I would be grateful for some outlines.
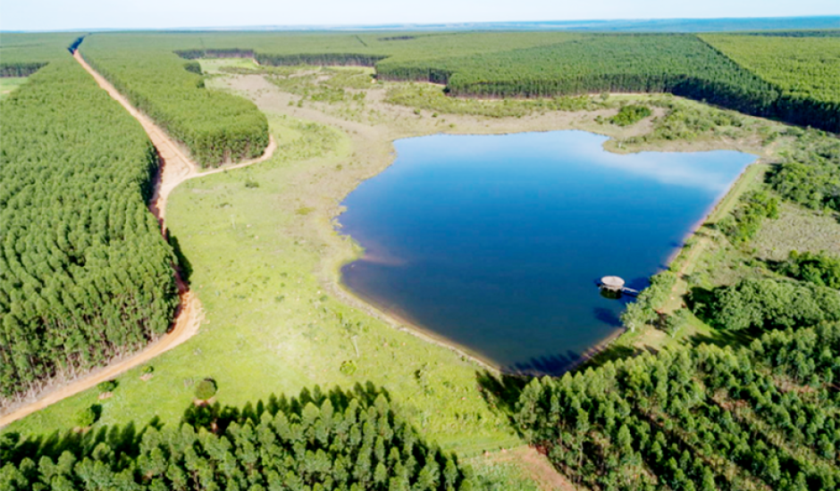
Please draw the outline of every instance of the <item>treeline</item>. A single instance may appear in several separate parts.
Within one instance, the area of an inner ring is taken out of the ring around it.
[[[595,490],[652,490],[656,489],[713,490],[781,489],[798,491],[834,490],[840,486],[840,399],[834,385],[840,376],[840,324],[831,324],[815,328],[772,332],[753,342],[749,348],[736,349],[705,345],[694,348],[682,347],[614,362],[558,379],[534,379],[521,393],[514,420],[528,441],[546,454],[553,464],[576,482]]]
[[[152,195],[151,179],[158,165],[156,152],[139,124],[105,93],[70,56],[50,63],[0,104],[2,127],[0,138],[0,304],[0,396],[11,397],[39,387],[54,377],[71,376],[141,347],[167,330],[177,299],[172,267],[173,256],[145,202]]]
[[[352,53],[317,53],[283,54],[255,53],[255,58],[259,64],[270,66],[291,66],[304,65],[327,66],[360,66],[373,67],[380,60],[384,59],[387,56],[379,55]]]
[[[203,49],[181,50],[175,50],[174,52],[180,57],[191,60],[202,58],[254,58],[254,51],[250,49],[229,48],[231,49]]]
[[[46,65],[48,63],[38,62],[17,62],[15,63],[4,63],[0,64],[0,77],[26,77],[31,75]]]
[[[772,31],[759,31],[743,33],[743,35],[756,36],[779,37],[792,37],[796,38],[801,37],[840,37],[840,29],[812,29],[814,30]]]
[[[787,260],[780,263],[775,267],[777,271],[792,278],[835,289],[840,289],[840,257],[829,255],[824,252],[818,253],[791,251]]]
[[[185,144],[194,159],[203,165],[216,166],[225,162],[257,157],[263,153],[269,142],[268,121],[253,103],[243,98],[218,91],[205,90],[202,76],[186,70],[183,61],[171,52],[151,51],[140,49],[109,49],[104,36],[90,36],[80,48],[86,61],[107,79],[139,109],[148,115],[174,138]]]
[[[175,53],[179,56],[186,59],[211,58],[254,58],[259,64],[267,66],[295,66],[304,65],[327,66],[363,66],[372,67],[387,56],[382,55],[353,53],[314,53],[280,54],[259,52],[249,49],[232,48],[230,49],[202,49],[176,50]]]
[[[752,115],[778,118],[795,124],[808,125],[830,131],[840,132],[840,107],[837,99],[817,98],[801,92],[791,92],[742,66],[694,35],[672,34],[585,35],[562,43],[491,53],[483,53],[470,56],[415,59],[405,57],[393,58],[377,63],[377,76],[384,80],[427,81],[446,84],[449,95],[471,97],[540,97],[605,92],[665,92],[718,105]],[[820,56],[812,52],[812,66],[818,66]],[[816,38],[816,41],[837,42],[829,38]],[[789,76],[796,77],[796,71],[788,68]],[[826,68],[828,74],[833,74],[836,68]]]
[[[241,410],[234,408],[196,408],[189,410],[180,428],[148,426],[138,433],[131,427],[69,434],[62,440],[41,445],[36,442],[19,441],[14,435],[7,434],[0,438],[0,488],[12,491],[37,489],[216,490],[395,490],[464,490],[477,489],[467,471],[455,457],[424,441],[400,415],[384,394],[357,389],[355,393],[334,390],[325,395],[316,387],[312,393],[305,390],[298,399],[271,398],[267,404],[247,405]]]
[[[441,64],[437,61],[433,62],[418,63],[414,62],[410,63],[385,61],[376,65],[376,72],[377,79],[384,81],[405,81],[426,82],[445,85],[448,85],[451,78],[455,72],[454,69],[443,68],[438,66],[429,66]],[[449,86],[446,91],[450,91]]]

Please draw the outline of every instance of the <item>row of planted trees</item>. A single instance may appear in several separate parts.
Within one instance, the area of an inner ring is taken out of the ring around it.
[[[324,395],[317,387],[294,399],[272,397],[267,404],[248,405],[240,410],[232,407],[202,406],[189,409],[179,427],[147,426],[138,432],[132,426],[80,433],[68,433],[65,438],[40,445],[33,441],[21,441],[13,435],[4,435],[0,440],[0,487],[10,490],[51,489],[189,490],[197,489],[254,490],[459,490],[482,489],[457,458],[424,441],[402,417],[383,392],[357,387],[353,393],[336,389]]]
[[[685,347],[616,362],[558,379],[533,380],[522,393],[515,416],[516,423],[528,440],[546,453],[551,461],[576,481],[594,489],[735,489],[831,490],[840,485],[840,399],[834,385],[840,374],[840,324],[834,323],[815,328],[770,332],[746,348],[736,349],[705,345],[693,349]]]
[[[811,126],[834,132],[840,132],[840,93],[828,98],[823,91],[812,94],[792,92],[755,72],[742,66],[693,35],[670,34],[648,35],[623,34],[619,35],[590,35],[578,39],[545,46],[467,56],[453,56],[416,60],[406,57],[395,57],[377,63],[377,76],[385,80],[413,80],[447,84],[449,95],[473,97],[541,97],[606,92],[665,92],[711,103],[752,115],[778,118],[791,123]],[[813,54],[811,64],[820,63],[819,57]],[[820,41],[840,45],[840,41],[829,39]]]
[[[139,124],[94,83],[88,74],[69,55],[66,60],[54,61],[31,77],[30,81],[0,103],[3,127],[0,137],[0,231],[0,396],[11,397],[36,388],[55,377],[70,376],[144,345],[166,331],[177,302],[170,247],[161,236],[157,222],[145,206],[151,191],[151,179],[158,166],[157,154]]]
[[[185,65],[182,59],[170,51],[144,49],[140,47],[109,48],[107,38],[100,36],[90,36],[80,47],[81,52],[87,62],[108,80],[139,109],[148,115],[174,138],[186,146],[195,160],[206,166],[215,166],[227,162],[257,157],[263,153],[269,142],[268,122],[265,115],[250,101],[233,95],[204,88],[204,80],[194,63]]]

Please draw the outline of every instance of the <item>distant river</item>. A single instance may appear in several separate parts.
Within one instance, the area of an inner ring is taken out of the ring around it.
[[[345,199],[346,212],[339,217],[342,233],[350,235],[366,249],[364,257],[342,268],[343,283],[360,297],[430,333],[454,343],[507,370],[557,374],[564,370],[587,350],[616,332],[625,302],[601,298],[594,282],[606,274],[624,277],[632,288],[643,289],[648,277],[660,270],[690,232],[755,156],[732,151],[619,155],[602,150],[606,137],[577,130],[483,136],[436,135],[395,141],[397,160],[381,174],[364,182]]]

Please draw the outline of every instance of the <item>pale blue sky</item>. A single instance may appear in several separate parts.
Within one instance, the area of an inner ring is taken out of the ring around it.
[[[51,30],[115,28],[154,28],[277,25],[365,25],[391,23],[439,23],[464,22],[614,19],[757,17],[840,15],[840,0],[519,0],[213,0],[0,0],[0,30]]]

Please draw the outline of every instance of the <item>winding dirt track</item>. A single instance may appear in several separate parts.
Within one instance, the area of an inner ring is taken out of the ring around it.
[[[80,378],[73,380],[66,385],[42,392],[36,400],[7,408],[14,410],[0,416],[0,428],[61,400],[93,387],[151,359],[183,343],[198,332],[202,316],[201,304],[196,296],[185,283],[176,268],[175,275],[180,300],[171,329],[163,336],[141,351],[119,360],[110,365],[92,371]],[[117,101],[142,125],[158,152],[160,159],[160,168],[155,178],[153,196],[148,207],[159,221],[162,233],[166,236],[165,212],[169,194],[180,184],[189,179],[259,163],[271,157],[277,144],[272,137],[263,155],[258,158],[199,173],[199,166],[188,157],[171,138],[149,118],[138,110],[103,77],[87,64],[77,50],[73,56],[111,97]]]

